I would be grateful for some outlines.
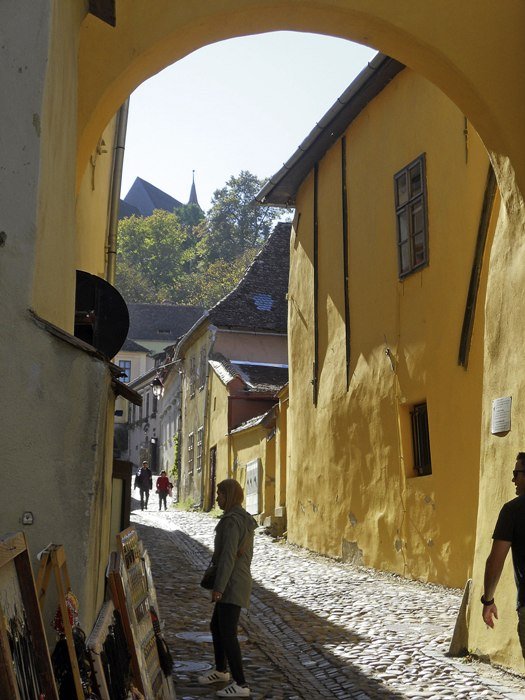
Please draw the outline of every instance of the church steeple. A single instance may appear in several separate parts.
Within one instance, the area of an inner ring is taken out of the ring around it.
[[[188,204],[196,204],[200,209],[200,207],[197,196],[195,182],[195,169],[191,172],[193,173],[192,184]]]

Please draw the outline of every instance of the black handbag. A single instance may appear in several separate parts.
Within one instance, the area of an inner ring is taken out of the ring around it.
[[[208,590],[213,590],[215,585],[215,581],[217,570],[217,565],[211,562],[204,573],[201,581],[200,586]]]

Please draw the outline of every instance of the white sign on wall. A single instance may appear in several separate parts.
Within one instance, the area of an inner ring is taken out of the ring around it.
[[[246,468],[246,509],[248,513],[254,515],[259,513],[259,487],[260,479],[259,474],[260,470],[259,466],[260,462],[258,458],[247,463]]]
[[[492,410],[491,433],[494,434],[502,433],[510,431],[511,427],[511,413],[512,397],[503,397],[493,400],[492,405]]]

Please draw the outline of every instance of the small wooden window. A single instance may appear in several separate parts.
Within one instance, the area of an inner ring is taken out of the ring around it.
[[[402,278],[428,264],[428,238],[425,165],[425,158],[424,154],[397,173],[394,177],[395,200],[397,223],[397,237],[399,276]]]
[[[425,402],[414,406],[411,415],[414,462],[414,468],[419,476],[428,475],[432,473],[429,433],[427,405]]]

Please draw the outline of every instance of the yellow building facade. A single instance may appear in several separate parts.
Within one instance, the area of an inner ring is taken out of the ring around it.
[[[358,113],[340,138],[315,166],[297,191],[289,296],[290,392],[289,433],[291,461],[287,478],[288,532],[291,541],[316,551],[415,578],[461,587],[471,574],[475,538],[479,481],[479,426],[481,422],[483,310],[488,265],[485,257],[474,322],[472,344],[466,370],[457,361],[489,165],[487,154],[476,132],[468,125],[468,143],[463,115],[437,88],[407,68],[401,71]],[[426,207],[412,216],[426,217],[427,262],[406,274],[399,270],[394,176],[408,167],[413,177],[423,177]],[[416,411],[425,410],[430,444],[430,465],[419,464],[413,448],[412,423]]]
[[[66,425],[84,384],[99,391],[86,415],[106,411],[105,380],[93,382],[93,361],[72,360],[72,372],[66,371],[61,353],[26,313],[30,307],[43,319],[70,333],[73,328],[75,275],[79,245],[77,221],[78,195],[104,129],[132,90],[151,75],[200,47],[222,39],[273,30],[313,31],[342,37],[372,46],[398,59],[442,90],[474,127],[489,152],[502,198],[490,257],[485,310],[484,358],[481,397],[479,514],[474,562],[474,599],[479,598],[483,568],[495,519],[501,503],[512,496],[510,473],[516,452],[523,449],[525,376],[519,351],[525,306],[523,298],[525,261],[523,190],[525,186],[525,91],[523,27],[525,23],[525,5],[517,0],[502,3],[468,1],[454,4],[408,2],[402,5],[375,0],[316,0],[308,3],[286,0],[268,4],[259,0],[226,0],[188,4],[159,0],[153,9],[149,0],[117,4],[117,27],[112,27],[89,13],[85,0],[31,2],[3,4],[0,19],[10,60],[5,62],[3,80],[11,98],[2,103],[5,167],[0,173],[3,202],[0,232],[0,273],[2,296],[2,393],[7,407],[3,449],[9,471],[19,474],[20,464],[33,479],[33,465],[54,460],[54,446],[62,444],[63,434],[52,427]],[[510,623],[502,623],[490,637],[481,625],[479,610],[471,608],[471,647],[485,650],[502,663],[516,663],[504,642],[510,635]],[[490,429],[492,399],[513,396],[513,428],[505,437],[493,436]],[[507,572],[497,594],[512,605],[514,583]],[[16,524],[25,504],[9,495],[6,500],[14,506],[5,517]],[[26,439],[21,426],[42,424],[41,439]],[[65,403],[38,387],[67,386]],[[74,444],[79,429],[70,428],[64,444]],[[42,383],[28,370],[34,365],[42,371]],[[103,444],[96,429],[93,438],[85,444]],[[99,260],[89,271],[98,275]]]

